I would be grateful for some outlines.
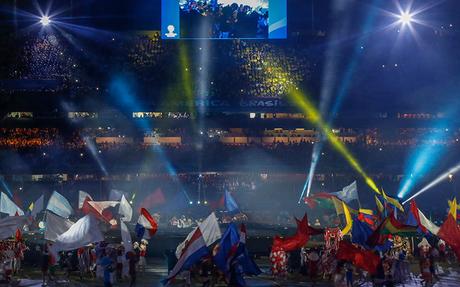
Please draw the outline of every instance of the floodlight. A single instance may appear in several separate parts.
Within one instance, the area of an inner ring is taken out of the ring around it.
[[[42,25],[43,26],[48,26],[51,22],[51,20],[49,16],[42,16],[40,20],[40,22]]]

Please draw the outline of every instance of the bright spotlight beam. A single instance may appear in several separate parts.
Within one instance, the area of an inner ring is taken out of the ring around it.
[[[50,17],[45,15],[46,16],[42,16],[40,19],[40,24],[41,22],[42,26],[46,26],[50,25],[52,21],[51,21]]]
[[[415,198],[425,192],[441,183],[443,181],[452,177],[452,174],[454,174],[459,171],[460,171],[460,163],[457,164],[457,165],[440,175],[434,180],[419,191],[402,203],[405,204],[411,200]]]
[[[319,112],[314,105],[310,101],[303,93],[296,89],[291,89],[288,94],[293,103],[304,112],[308,120],[319,127],[326,138],[334,149],[342,155],[355,171],[357,171],[364,179],[367,185],[374,191],[378,194],[381,194],[377,186],[373,180],[368,176],[359,163],[356,159],[346,147],[336,136],[332,131],[328,124],[323,120]]]

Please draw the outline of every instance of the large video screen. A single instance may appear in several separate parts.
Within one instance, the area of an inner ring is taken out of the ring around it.
[[[247,39],[283,39],[287,37],[287,0],[162,0],[162,39],[232,39],[236,38]]]

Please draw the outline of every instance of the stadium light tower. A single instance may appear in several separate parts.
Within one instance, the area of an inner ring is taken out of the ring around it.
[[[41,26],[48,26],[51,22],[51,21],[50,17],[45,15],[46,16],[42,16],[40,19],[40,23],[43,25]]]

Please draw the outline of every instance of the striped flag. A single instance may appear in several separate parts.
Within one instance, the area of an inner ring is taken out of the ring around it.
[[[142,238],[149,239],[154,236],[158,228],[158,226],[155,220],[154,219],[146,209],[142,208],[141,209],[140,215],[139,217],[135,228],[136,234],[138,238]]]

